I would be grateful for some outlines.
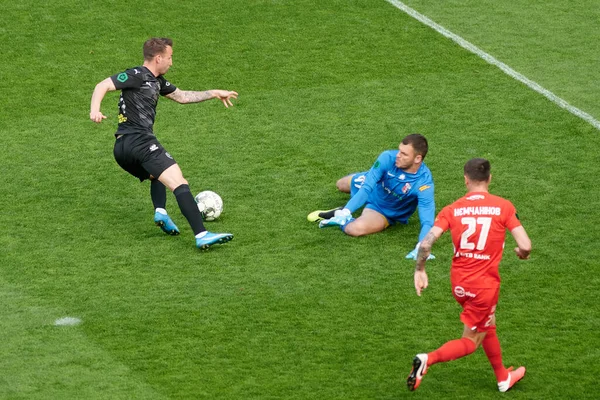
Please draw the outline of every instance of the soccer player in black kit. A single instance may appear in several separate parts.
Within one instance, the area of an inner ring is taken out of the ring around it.
[[[218,97],[226,107],[232,106],[231,99],[237,97],[237,92],[224,90],[192,91],[181,91],[163,77],[172,64],[172,40],[167,38],[151,38],[143,44],[144,64],[107,78],[96,85],[91,101],[90,119],[98,124],[107,117],[100,112],[101,101],[108,91],[122,90],[119,102],[118,129],[115,134],[114,156],[118,164],[127,172],[143,181],[147,179],[151,180],[151,196],[155,211],[154,222],[165,232],[172,235],[180,234],[178,229],[166,212],[166,186],[174,193],[181,211],[188,221],[195,235],[197,248],[206,249],[214,244],[223,244],[233,239],[233,235],[228,233],[211,233],[205,229],[201,215],[188,185],[177,163],[158,141],[153,131],[157,102],[160,95],[182,104],[200,102]]]

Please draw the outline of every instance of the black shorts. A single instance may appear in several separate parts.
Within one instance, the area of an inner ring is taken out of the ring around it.
[[[114,157],[118,164],[127,172],[143,181],[152,177],[157,178],[168,168],[176,163],[172,156],[167,152],[154,135],[148,134],[126,134],[117,138],[114,147]]]

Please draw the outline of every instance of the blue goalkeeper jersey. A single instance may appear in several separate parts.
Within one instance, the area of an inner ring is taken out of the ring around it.
[[[398,150],[389,150],[382,153],[369,171],[365,173],[365,177],[359,190],[351,198],[345,207],[353,212],[363,206],[370,208],[384,215],[390,223],[407,223],[410,216],[418,209],[421,227],[419,237],[420,242],[433,225],[435,216],[434,185],[431,172],[424,162],[416,173],[408,173],[396,167],[395,162]]]

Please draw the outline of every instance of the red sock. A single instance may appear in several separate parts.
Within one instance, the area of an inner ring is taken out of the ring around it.
[[[466,356],[472,353],[476,350],[476,346],[474,342],[467,338],[462,338],[447,342],[442,346],[436,350],[428,354],[428,366],[436,363],[449,361]]]
[[[496,376],[498,382],[505,381],[508,377],[508,373],[506,369],[503,364],[501,347],[497,335],[495,328],[487,331],[486,335],[482,343],[482,346],[489,361],[493,369]]]

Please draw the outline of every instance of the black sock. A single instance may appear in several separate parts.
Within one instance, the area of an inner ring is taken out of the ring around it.
[[[152,201],[155,209],[158,208],[166,209],[166,187],[157,179],[152,179],[151,182],[151,189],[150,189]]]
[[[330,219],[334,217],[335,211],[343,209],[343,207],[338,207],[338,208],[328,211],[319,213],[318,216],[324,219]]]
[[[188,185],[186,184],[182,184],[173,191],[179,206],[182,213],[188,221],[195,235],[206,230],[204,226],[201,214]]]

